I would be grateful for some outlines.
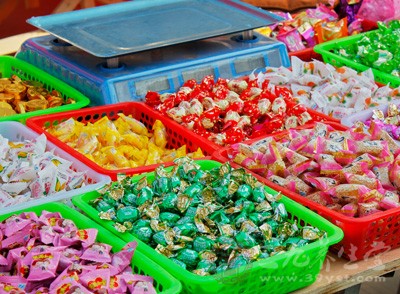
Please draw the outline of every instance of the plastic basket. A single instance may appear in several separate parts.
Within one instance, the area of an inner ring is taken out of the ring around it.
[[[315,59],[318,60],[322,60],[322,56],[314,51],[314,47],[310,47],[305,49],[291,52],[289,52],[289,57],[295,56],[304,61],[311,61]]]
[[[251,171],[247,170],[250,173],[254,175],[257,179],[273,189],[282,193],[292,199],[317,213],[342,229],[344,233],[344,237],[341,242],[332,246],[331,251],[338,253],[339,257],[343,257],[352,261],[367,259],[380,253],[400,247],[400,208],[393,209],[376,213],[371,215],[359,218],[348,217],[340,213],[327,208],[294,192],[271,181]],[[228,155],[229,147],[216,151],[213,155],[213,159],[223,162],[230,161]],[[288,136],[288,132],[285,131],[278,134],[270,135],[278,140]],[[334,123],[328,123],[337,130],[346,130],[347,127]],[[232,167],[240,167],[238,164],[231,162]],[[245,142],[250,145],[256,142],[256,140]]]
[[[0,221],[2,221],[14,214],[19,214],[23,212],[34,212],[37,216],[41,215],[42,211],[59,212],[62,216],[64,218],[72,220],[79,229],[93,228],[98,230],[96,241],[108,244],[112,246],[112,252],[119,252],[126,244],[126,243],[99,225],[80,213],[65,205],[60,203],[49,203],[29,208],[12,213],[0,215]],[[157,292],[161,294],[171,294],[180,293],[182,288],[182,284],[161,267],[145,256],[138,245],[133,258],[131,264],[134,273],[144,275],[152,276],[154,280],[153,284]]]
[[[340,241],[343,236],[343,232],[321,217],[286,197],[282,197],[281,202],[285,204],[292,221],[297,220],[300,226],[309,224],[327,232],[328,237],[300,248],[264,259],[236,269],[229,270],[223,273],[209,276],[198,276],[182,268],[144,243],[128,232],[122,233],[116,232],[111,221],[100,220],[96,209],[88,203],[100,195],[96,192],[91,192],[74,197],[72,202],[90,217],[125,241],[136,240],[143,252],[183,283],[183,292],[192,293],[238,293],[286,293],[313,284],[321,268],[329,246]],[[222,164],[209,160],[197,160],[202,170],[209,170]],[[154,173],[146,174],[148,181],[154,180]],[[276,195],[276,191],[266,187],[267,192]],[[137,181],[143,176],[136,176],[133,181]],[[298,277],[289,282],[290,277]]]
[[[211,155],[215,150],[207,140],[195,136],[177,123],[161,115],[142,103],[136,102],[127,102],[103,106],[93,107],[80,110],[60,113],[39,117],[30,118],[27,122],[27,125],[38,133],[44,133],[49,140],[70,154],[96,171],[110,176],[112,180],[116,180],[118,174],[123,173],[130,175],[142,173],[154,170],[159,164],[155,164],[141,167],[113,170],[103,168],[93,161],[74,149],[48,133],[44,128],[56,125],[70,118],[73,118],[83,123],[94,122],[106,116],[111,120],[117,119],[120,112],[126,115],[132,115],[132,117],[140,121],[150,130],[156,119],[160,120],[165,125],[168,135],[167,149],[178,148],[185,144],[189,152],[195,151],[200,147],[205,155]],[[162,163],[166,165],[169,163]]]
[[[26,119],[30,117],[65,111],[80,109],[86,106],[90,103],[89,99],[81,93],[70,86],[47,73],[26,62],[10,56],[0,56],[0,77],[4,78],[8,78],[15,74],[24,80],[31,80],[41,82],[48,91],[57,90],[65,100],[68,98],[72,98],[77,102],[73,104],[68,104],[51,108],[29,112],[22,114],[17,114],[4,117],[0,117],[0,121],[18,121],[25,124]]]
[[[347,66],[356,70],[360,72],[368,69],[371,67],[356,62],[352,60],[334,53],[331,50],[348,46],[358,42],[362,38],[373,32],[374,31],[364,33],[331,41],[316,45],[314,48],[314,51],[322,55],[324,61],[338,67],[343,66]],[[374,68],[371,69],[373,73],[376,81],[385,84],[389,84],[394,87],[400,86],[400,78],[394,76],[390,74],[386,73]]]
[[[380,106],[364,110],[354,114],[348,116],[343,118],[341,121],[342,124],[346,126],[351,127],[353,126],[355,122],[360,121],[365,123],[367,120],[371,119],[373,115],[373,111],[377,109],[382,110],[385,114],[386,115],[387,113],[388,105],[380,105]],[[399,106],[400,104],[400,100],[394,100],[390,103]]]
[[[26,202],[7,207],[1,207],[1,213],[7,213],[32,206],[54,201],[59,201],[69,199],[76,195],[100,188],[109,183],[111,180],[108,176],[100,174],[95,171],[83,163],[78,161],[72,156],[52,143],[48,141],[47,142],[46,150],[54,150],[54,154],[72,162],[71,168],[80,172],[86,172],[85,178],[87,185],[80,188],[68,191],[61,191],[54,194],[36,199],[33,199]],[[12,141],[16,141],[31,140],[37,138],[39,135],[31,130],[29,128],[18,122],[0,122],[0,135]]]

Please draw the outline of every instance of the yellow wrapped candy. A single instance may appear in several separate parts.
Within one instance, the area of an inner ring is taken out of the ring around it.
[[[158,163],[159,162],[163,153],[163,150],[158,147],[152,142],[150,141],[148,145],[148,156],[145,165],[149,165]]]
[[[47,130],[50,134],[56,137],[60,140],[65,143],[77,140],[84,124],[77,121],[72,118],[69,119],[57,125],[52,127]]]
[[[145,125],[139,121],[135,119],[130,116],[126,116],[122,113],[117,114],[119,115],[121,119],[128,123],[131,128],[131,130],[140,135],[148,135],[148,131]]]
[[[204,155],[201,149],[202,148],[198,148],[195,152],[190,153],[187,155],[191,158],[200,158],[204,157]]]
[[[130,163],[128,159],[120,152],[113,146],[109,146],[104,148],[101,151],[105,153],[110,163],[112,163],[118,168],[128,168],[130,167]]]
[[[76,149],[80,152],[84,154],[90,154],[97,150],[99,143],[96,136],[88,133],[86,132],[82,132],[79,137],[76,143],[75,148]]]
[[[184,145],[179,148],[175,150],[172,150],[165,152],[163,158],[162,156],[162,161],[167,162],[172,161],[176,158],[185,157],[186,155],[186,145]]]
[[[160,120],[156,120],[153,125],[152,130],[153,128],[153,136],[155,145],[159,147],[164,149],[166,147],[167,141],[167,132],[165,127]]]
[[[159,119],[155,121],[150,134],[144,124],[130,116],[120,114],[117,120],[111,121],[106,115],[93,123],[88,122],[86,125],[71,118],[55,126],[50,127],[47,131],[104,168],[109,170],[131,168],[171,161],[177,158],[186,156],[186,144],[176,149],[166,149],[168,142],[168,136],[166,128]],[[193,158],[198,158],[204,156],[200,148],[188,155]]]
[[[129,132],[129,133],[122,135],[122,138],[125,143],[136,147],[140,149],[146,148],[148,144],[149,140],[149,138],[145,136],[141,135],[139,135],[133,132]]]

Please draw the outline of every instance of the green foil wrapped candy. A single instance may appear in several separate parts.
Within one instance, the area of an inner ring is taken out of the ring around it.
[[[193,237],[198,231],[198,230],[195,224],[191,223],[186,223],[184,224],[180,224],[173,227],[174,232],[179,236],[186,236]]]
[[[171,192],[169,193],[168,193],[164,196],[161,204],[159,205],[161,209],[171,211],[175,210],[178,202],[178,195],[175,193]]]
[[[138,219],[133,225],[134,229],[136,226],[136,228],[143,227],[150,227],[150,220],[146,219]]]
[[[126,221],[130,221],[132,222],[136,221],[139,217],[140,213],[139,213],[138,209],[135,208],[131,206],[126,206],[117,210],[116,213],[117,220],[122,223]]]
[[[132,229],[132,233],[139,239],[145,243],[148,244],[152,238],[153,232],[151,228],[146,226],[142,226],[144,227],[135,227]]]
[[[188,223],[192,223],[194,222],[194,218],[189,216],[183,216],[185,217],[181,217],[176,223],[176,225],[182,225]]]
[[[220,249],[225,251],[230,250],[236,249],[238,246],[236,242],[233,238],[227,236],[221,235],[223,236],[219,236],[216,240],[216,247]]]
[[[187,268],[185,263],[179,260],[174,258],[170,258],[170,260],[176,264],[184,269],[185,269]]]
[[[238,232],[240,233],[236,234],[235,239],[239,247],[244,248],[251,248],[255,246],[256,246],[257,243],[255,239],[249,234],[245,232]]]
[[[113,206],[109,204],[109,203],[104,200],[101,200],[97,202],[96,206],[96,210],[101,211],[108,211],[108,210],[113,208]]]
[[[235,257],[228,263],[228,269],[234,269],[248,264],[249,262],[249,261],[246,257],[242,255],[239,255]]]
[[[138,194],[138,196],[136,200],[136,205],[140,206],[141,205],[148,201],[152,201],[154,193],[151,188],[147,187],[144,187]]]
[[[176,223],[180,218],[181,217],[177,214],[169,212],[163,212],[161,213],[160,213],[159,217],[162,222],[166,222],[169,226],[172,226],[176,224]]]
[[[198,237],[194,238],[193,245],[193,249],[199,252],[207,250],[211,250],[214,247],[215,241],[206,237],[202,236],[196,236]]]
[[[170,179],[166,177],[159,177],[154,180],[152,184],[152,192],[153,190],[156,195],[163,195],[169,192],[170,192],[171,188]]]
[[[217,267],[215,271],[218,275],[218,273],[222,273],[226,271],[227,269],[228,271],[228,264],[224,262],[221,262]]]
[[[136,201],[137,197],[138,196],[132,193],[125,193],[121,201],[122,201],[122,203],[128,206],[129,205],[133,206],[137,206],[138,205]]]
[[[197,265],[196,269],[192,272],[201,276],[204,276],[213,274],[216,270],[217,267],[215,263],[207,260],[201,260]]]
[[[183,249],[179,251],[176,258],[180,261],[184,263],[188,266],[192,268],[195,268],[197,265],[199,261],[199,255],[196,251],[189,249]]]
[[[239,198],[246,198],[246,199],[252,194],[252,190],[251,186],[246,184],[241,184],[236,192],[236,193]]]

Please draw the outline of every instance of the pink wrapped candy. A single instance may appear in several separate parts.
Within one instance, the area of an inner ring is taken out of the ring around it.
[[[110,245],[96,242],[97,230],[93,229],[78,229],[72,221],[64,219],[59,213],[51,213],[43,211],[40,217],[30,213],[11,216],[0,224],[0,239],[2,246],[0,250],[0,293],[52,293],[155,293],[152,277],[133,274],[130,265],[136,246],[136,242],[129,243],[119,252],[112,254]]]

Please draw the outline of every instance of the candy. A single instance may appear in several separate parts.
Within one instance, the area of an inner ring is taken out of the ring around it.
[[[210,86],[209,93],[204,93],[207,97],[203,99],[195,99],[195,103],[200,103],[204,106],[202,111],[195,114],[188,114],[182,110],[180,104],[166,104],[160,100],[158,105],[154,105],[153,97],[159,94],[148,92],[149,103],[158,110],[162,112],[167,108],[167,114],[172,112],[176,115],[168,115],[173,119],[187,128],[219,145],[227,145],[241,142],[246,139],[278,131],[287,128],[304,124],[313,120],[306,108],[293,102],[291,91],[286,88],[262,83],[249,83],[245,80],[225,80],[220,78],[216,84]],[[206,76],[200,84],[195,84],[185,95],[187,100],[191,101],[192,95],[204,87],[204,84],[214,77]],[[216,97],[216,93],[221,94],[220,97]]]
[[[32,213],[24,213],[12,216],[3,221],[0,226],[1,236],[6,236],[2,241],[2,259],[0,263],[4,275],[0,277],[0,289],[6,288],[10,291],[12,286],[16,285],[25,293],[58,293],[68,291],[83,293],[100,293],[114,291],[121,293],[136,293],[146,289],[147,293],[155,293],[152,283],[152,278],[133,274],[130,265],[136,246],[135,242],[129,243],[120,251],[114,254],[110,253],[111,245],[95,242],[98,230],[92,229],[78,229],[72,221],[64,219],[59,213],[50,213],[43,210],[39,217]],[[13,227],[13,231],[3,232],[7,227]],[[10,240],[13,244],[12,249],[8,247]],[[15,239],[26,242],[14,242]],[[24,238],[21,234],[27,234]],[[18,290],[12,292],[19,293]]]
[[[15,114],[20,114],[59,106],[63,105],[77,103],[74,99],[70,98],[64,99],[57,90],[48,91],[40,82],[27,80],[24,80],[13,74],[10,78],[2,78],[0,84],[0,116],[7,116]]]
[[[229,149],[228,154],[231,159],[241,158],[239,164],[245,165],[247,169],[264,177],[270,181],[311,200],[350,217],[360,217],[399,206],[400,169],[399,146],[389,148],[389,144],[375,136],[365,134],[362,127],[358,124],[351,129],[344,131],[337,131],[322,123],[317,123],[312,127],[302,130],[292,130],[275,138],[253,143],[257,148],[234,145]],[[281,218],[286,214],[282,211],[276,213],[275,201],[270,207],[262,205],[266,201],[261,200],[260,204],[256,205],[255,211],[267,211],[274,208],[274,216]],[[272,160],[265,160],[266,157],[271,158],[270,151],[277,147],[279,156]],[[248,217],[255,224],[259,225],[259,216],[253,215]],[[288,166],[296,158],[300,163]],[[286,168],[284,170],[276,168],[277,163]],[[390,110],[396,113],[395,107]],[[368,203],[374,202],[373,207]],[[264,232],[268,232],[268,226]],[[242,214],[245,209],[241,209]]]
[[[139,219],[132,223],[132,230],[126,223],[127,218],[109,217],[118,231],[129,231],[159,252],[172,260],[180,266],[198,275],[212,275],[229,268],[235,268],[256,260],[265,252],[262,245],[264,241],[273,238],[281,238],[282,242],[290,236],[297,236],[302,240],[297,225],[288,224],[288,213],[284,205],[277,202],[280,196],[270,195],[255,177],[246,173],[244,169],[233,169],[228,163],[209,170],[201,170],[199,165],[187,158],[180,158],[169,172],[162,166],[156,169],[154,180],[148,182],[144,177],[132,185],[129,180],[124,179],[111,185],[107,190],[101,191],[102,195],[92,203],[102,217],[104,207],[98,204],[108,201],[114,190],[123,189],[137,195],[149,186],[154,193],[152,200],[143,203],[125,204],[123,197],[117,199],[110,209],[118,211],[125,208],[131,211],[133,205],[139,212]],[[275,247],[270,246],[268,253],[277,251]],[[175,192],[171,192],[171,185],[173,179]],[[151,208],[151,217],[148,212]]]
[[[267,37],[273,37],[286,43],[289,52],[294,52],[312,47],[317,43],[321,43],[336,38],[347,36],[348,30],[353,34],[362,32],[362,27],[359,20],[355,21],[354,11],[352,9],[360,5],[348,5],[347,1],[343,0],[342,10],[339,15],[333,10],[322,4],[318,4],[316,8],[308,9],[299,13],[285,15],[285,20],[279,23],[257,29],[255,31]],[[288,33],[292,39],[288,41]],[[292,41],[295,37],[296,42]],[[323,30],[320,29],[323,25]],[[299,36],[294,37],[295,34]]]
[[[323,113],[338,119],[348,116],[361,110],[380,105],[385,105],[394,99],[398,98],[399,89],[392,89],[388,86],[384,86],[380,88],[375,84],[374,77],[371,70],[367,70],[359,74],[355,71],[345,66],[337,68],[319,61],[302,62],[299,58],[292,56],[291,60],[292,66],[291,70],[284,68],[279,68],[267,67],[264,72],[254,74],[249,76],[249,81],[262,85],[265,81],[269,81],[268,86],[272,88],[281,85],[291,90],[294,101],[301,103],[305,106]],[[307,122],[307,111],[300,114],[296,114],[300,125]]]
[[[160,120],[155,120],[153,125],[151,134],[143,123],[130,116],[119,113],[118,119],[111,121],[105,116],[93,123],[83,124],[71,118],[57,125],[47,128],[48,132],[62,141],[102,167],[110,170],[133,168],[169,161],[182,156],[195,156],[203,157],[202,150],[198,148],[197,152],[186,154],[186,144],[177,149],[167,149],[166,146],[168,141],[167,130]]]
[[[399,61],[398,47],[397,45],[400,39],[400,35],[398,31],[399,24],[399,20],[392,20],[385,25],[384,23],[379,23],[378,30],[375,30],[365,35],[357,42],[348,46],[338,48],[334,50],[335,54],[343,56],[353,61],[379,70],[386,73],[393,74],[397,74]]]
[[[7,139],[0,136],[0,143],[2,153],[0,163],[0,194],[1,196],[0,201],[3,207],[14,205],[22,202],[47,196],[64,191],[68,191],[79,188],[87,183],[85,179],[85,172],[77,172],[71,168],[72,163],[55,155],[52,151],[46,151],[46,137],[42,135],[31,141],[16,142],[12,142]]]

